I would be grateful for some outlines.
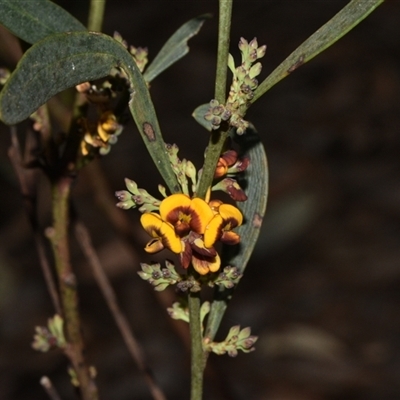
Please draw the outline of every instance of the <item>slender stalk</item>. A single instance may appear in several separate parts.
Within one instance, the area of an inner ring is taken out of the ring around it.
[[[68,237],[69,217],[69,208],[70,192],[73,178],[69,176],[63,176],[53,183],[53,197],[52,201],[53,209],[53,227],[47,229],[47,235],[52,244],[59,284],[60,295],[63,312],[63,317],[65,326],[67,343],[65,351],[71,362],[75,371],[81,394],[83,400],[98,400],[98,395],[97,388],[90,374],[89,367],[86,362],[83,355],[84,351],[84,345],[81,330],[78,302],[77,285],[70,261],[69,241]]]
[[[87,259],[91,268],[96,281],[111,312],[118,327],[129,352],[136,363],[139,369],[143,374],[151,392],[154,400],[165,400],[166,398],[159,386],[157,384],[146,361],[140,345],[136,339],[129,325],[128,319],[119,306],[115,292],[102,266],[99,258],[92,244],[89,232],[83,223],[79,222],[75,225],[76,235],[81,248]]]
[[[106,2],[106,0],[91,0],[89,13],[88,24],[88,30],[91,31],[96,31],[101,32],[102,28],[104,13]]]
[[[46,255],[43,235],[40,230],[36,214],[37,208],[37,193],[38,177],[39,171],[28,167],[24,166],[33,160],[27,160],[22,158],[20,146],[17,135],[16,126],[10,127],[11,137],[11,145],[8,151],[8,155],[19,181],[21,193],[23,197],[25,209],[34,234],[35,243],[38,253],[40,264],[49,293],[55,309],[58,314],[61,314],[61,307],[59,297],[51,268]],[[27,134],[27,140],[25,146],[25,153],[36,150],[33,146],[32,140],[28,140],[31,136]]]
[[[205,366],[205,356],[202,345],[202,330],[200,318],[200,308],[201,304],[199,293],[190,293],[188,298],[189,306],[190,324],[191,346],[191,395],[190,400],[202,400],[203,384],[203,373]]]
[[[231,18],[232,10],[232,0],[219,0],[219,22],[218,45],[218,51],[215,90],[214,98],[221,103],[225,103],[226,97],[227,63],[229,51]],[[229,134],[229,127],[222,124],[220,129],[211,132],[209,144],[206,151],[205,160],[202,173],[197,190],[196,196],[204,198],[208,189],[211,184],[216,166],[226,140]]]
[[[203,350],[202,335],[202,328],[200,318],[200,311],[201,301],[198,293],[189,293],[189,300],[190,327],[191,343],[191,400],[201,400],[203,388],[203,377],[207,356]],[[226,95],[227,67],[227,63],[229,51],[231,16],[232,12],[232,0],[219,0],[219,21],[218,44],[218,51],[215,90],[215,98],[221,103],[225,103]],[[197,188],[196,197],[205,198],[208,189],[212,182],[217,163],[229,133],[229,126],[221,124],[221,128],[212,132],[206,152],[202,174]]]
[[[43,376],[40,381],[40,383],[43,387],[51,400],[61,400],[61,398],[56,390],[53,385],[51,381],[47,376]]]
[[[233,0],[219,0],[219,21],[218,44],[216,76],[215,89],[215,99],[224,104],[226,97],[227,68],[228,53],[229,55],[230,34],[232,7]]]

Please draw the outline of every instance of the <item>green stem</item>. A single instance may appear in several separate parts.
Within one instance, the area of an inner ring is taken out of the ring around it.
[[[67,175],[58,179],[53,185],[52,191],[53,195],[52,203],[53,209],[53,227],[48,229],[47,235],[52,244],[58,278],[61,302],[66,333],[67,343],[65,351],[72,364],[76,374],[81,394],[83,400],[98,400],[98,395],[97,388],[90,374],[89,367],[86,363],[84,357],[84,345],[81,330],[76,279],[70,261],[69,241],[68,237],[69,215],[69,206],[70,192],[73,179]]]
[[[191,400],[201,400],[203,389],[203,376],[206,363],[207,355],[203,350],[203,330],[201,325],[200,314],[201,301],[199,293],[189,293],[189,300],[190,327],[191,343]],[[232,0],[219,0],[219,22],[218,45],[218,52],[215,91],[215,98],[221,103],[225,103],[226,95],[227,67],[227,63],[229,51],[230,31],[232,8]],[[229,126],[226,124],[218,130],[212,132],[206,152],[205,160],[201,177],[197,188],[196,197],[205,198],[207,191],[211,184],[213,179],[216,166],[224,145],[229,133]]]
[[[101,32],[104,15],[104,11],[106,2],[106,0],[91,0],[89,13],[88,24],[88,30],[90,31],[94,31]]]
[[[227,63],[229,52],[231,19],[232,11],[232,0],[219,0],[219,26],[218,41],[217,64],[215,88],[215,99],[221,103],[225,103],[226,95],[227,69]]]
[[[202,339],[202,330],[200,316],[200,309],[201,303],[199,293],[190,293],[188,298],[189,306],[190,325],[191,345],[191,395],[190,400],[202,400],[203,382],[203,374],[205,366],[205,354],[203,350]]]
[[[226,98],[227,64],[229,49],[232,8],[232,0],[219,0],[219,22],[218,45],[218,52],[215,91],[214,98],[224,105]],[[224,145],[229,133],[229,126],[223,126],[219,129],[211,132],[210,140],[206,152],[203,170],[197,189],[196,196],[204,198],[212,182],[216,166]]]

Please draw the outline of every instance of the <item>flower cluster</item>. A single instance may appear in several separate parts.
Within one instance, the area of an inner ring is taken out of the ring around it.
[[[237,151],[229,150],[221,155],[215,173],[216,184],[209,191],[206,200],[196,197],[197,181],[201,171],[197,172],[192,162],[178,157],[179,146],[166,144],[166,149],[173,170],[179,183],[182,193],[177,193],[167,196],[165,188],[159,184],[159,190],[164,198],[161,202],[149,194],[145,189],[139,188],[133,180],[125,179],[127,190],[117,191],[116,195],[119,200],[117,206],[125,210],[139,206],[139,210],[143,213],[140,220],[143,227],[151,237],[144,250],[150,254],[158,252],[166,248],[179,256],[181,266],[186,269],[191,264],[200,275],[204,275],[218,271],[221,266],[221,260],[215,248],[217,241],[230,245],[234,245],[240,243],[240,236],[232,230],[239,226],[243,223],[243,216],[239,209],[232,205],[223,203],[221,200],[209,200],[211,191],[220,190],[224,191],[237,201],[245,201],[247,197],[233,176],[245,170],[249,164],[249,158],[239,158]],[[153,266],[143,267],[141,277],[162,289],[170,281],[170,277],[166,280],[160,280],[160,271]],[[224,276],[221,281],[214,284],[225,285],[226,281],[235,281],[236,277]],[[179,284],[186,289],[195,290],[188,281],[182,280]]]
[[[87,156],[92,149],[98,149],[100,155],[108,154],[112,145],[116,143],[123,129],[122,125],[118,123],[116,116],[110,111],[106,111],[101,114],[96,124],[94,125],[88,123],[86,119],[82,119],[81,124],[84,134],[81,143],[81,152],[83,156]]]
[[[145,247],[145,252],[154,253],[166,248],[179,255],[182,267],[187,269],[191,262],[193,267],[201,276],[211,272],[220,270],[221,260],[214,246],[217,241],[232,245],[239,243],[240,239],[239,235],[232,230],[243,223],[243,217],[240,211],[234,206],[217,201],[208,203],[204,200],[199,198],[192,198],[184,194],[173,194],[162,201],[159,208],[159,214],[154,212],[144,213],[141,217],[141,225],[152,238]]]
[[[235,175],[246,170],[250,162],[249,158],[245,157],[241,158],[238,157],[238,153],[234,150],[228,150],[223,153],[219,159],[214,176],[215,179],[220,179],[210,190],[215,191],[219,190],[228,194],[233,200],[242,202],[247,200],[247,196],[237,181]]]
[[[254,90],[258,87],[258,82],[256,78],[261,72],[262,67],[260,62],[255,63],[256,60],[261,58],[265,55],[266,49],[265,45],[258,47],[257,39],[255,38],[249,42],[242,37],[239,42],[239,47],[242,57],[241,64],[236,69],[233,56],[229,53],[228,66],[233,75],[232,83],[226,105],[220,104],[216,99],[210,100],[210,106],[204,118],[211,123],[212,129],[218,129],[223,121],[229,121],[229,125],[235,127],[237,134],[242,135],[251,124],[243,119],[251,100],[254,96]]]
[[[54,317],[49,319],[47,327],[41,326],[35,327],[35,331],[34,340],[32,344],[33,349],[38,351],[45,352],[53,348],[64,348],[66,345],[66,340],[64,336],[63,329],[64,322],[62,318],[57,314]]]

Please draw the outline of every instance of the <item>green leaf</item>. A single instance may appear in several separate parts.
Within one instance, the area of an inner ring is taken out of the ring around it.
[[[212,129],[212,125],[211,122],[206,120],[204,116],[210,108],[210,104],[206,103],[199,106],[193,111],[192,116],[199,124],[209,131],[213,130]]]
[[[147,82],[151,81],[162,72],[189,52],[189,48],[187,44],[188,40],[199,32],[205,20],[211,18],[210,14],[206,14],[190,20],[178,29],[165,44],[144,73],[144,77]]]
[[[126,74],[132,88],[133,95],[129,103],[129,108],[147,148],[154,162],[172,193],[179,191],[179,186],[169,161],[155,112],[146,83],[133,58],[123,46],[111,37],[100,33],[90,32],[73,32],[54,34],[35,44],[26,52],[0,94],[0,119],[7,124],[15,124],[29,117],[31,113],[57,93],[65,89],[86,81],[98,79],[108,75],[112,67],[120,67]]]
[[[238,268],[241,273],[243,273],[249,260],[258,239],[267,204],[268,190],[268,168],[266,154],[262,143],[258,135],[255,131],[247,130],[245,135],[240,136],[236,136],[235,140],[239,143],[240,147],[250,159],[250,164],[247,170],[246,182],[247,182],[246,194],[248,195],[248,200],[238,205],[244,216],[245,223],[235,230],[239,233],[241,240],[239,246],[224,246],[222,257],[222,264],[234,266]],[[205,336],[213,340],[217,331],[234,289],[226,289],[219,287],[215,289],[210,312],[208,318]]]
[[[86,31],[86,27],[65,10],[53,2],[46,0],[0,0],[0,24],[2,24],[14,34],[28,43],[32,44],[52,34],[61,32],[74,31]]]
[[[319,29],[304,42],[281,63],[258,87],[251,102],[253,103],[277,83],[301,66],[329,47],[347,33],[365,18],[381,4],[385,0],[353,0],[347,5],[329,21]]]

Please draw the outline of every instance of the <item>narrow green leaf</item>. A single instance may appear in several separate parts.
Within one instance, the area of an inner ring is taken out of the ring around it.
[[[347,5],[329,21],[319,29],[304,42],[281,63],[259,86],[256,90],[253,99],[250,101],[253,103],[277,83],[304,64],[332,45],[364,19],[381,4],[385,0],[353,0]]]
[[[187,44],[188,40],[199,32],[205,20],[211,18],[210,14],[206,14],[192,19],[179,28],[168,40],[146,70],[144,74],[144,77],[147,82],[151,82],[158,75],[189,52],[189,48]]]
[[[238,204],[244,216],[245,223],[236,230],[241,238],[240,246],[224,246],[222,257],[223,266],[230,265],[238,268],[243,273],[249,260],[257,241],[265,212],[267,203],[268,191],[268,168],[266,154],[262,143],[258,135],[253,131],[247,131],[247,133],[241,136],[237,136],[235,139],[250,159],[250,163],[247,173],[246,180],[247,184],[246,193],[249,199],[243,203]],[[208,318],[206,332],[206,337],[213,339],[217,331],[234,289],[225,289],[217,288],[214,294],[214,298]]]
[[[104,34],[92,32],[71,32],[54,34],[35,44],[26,52],[0,94],[0,119],[7,124],[15,124],[22,121],[54,95],[65,89],[86,81],[98,79],[108,75],[112,67],[119,67],[124,70],[129,80],[133,95],[129,103],[129,107],[140,133],[153,160],[169,188],[173,192],[177,192],[179,188],[176,178],[169,161],[155,112],[146,83],[133,58],[123,46],[112,38]]]
[[[51,1],[45,0],[0,0],[0,24],[2,24],[14,34],[28,43],[32,44],[52,34],[61,32],[74,31],[86,31],[86,27],[65,10]]]

